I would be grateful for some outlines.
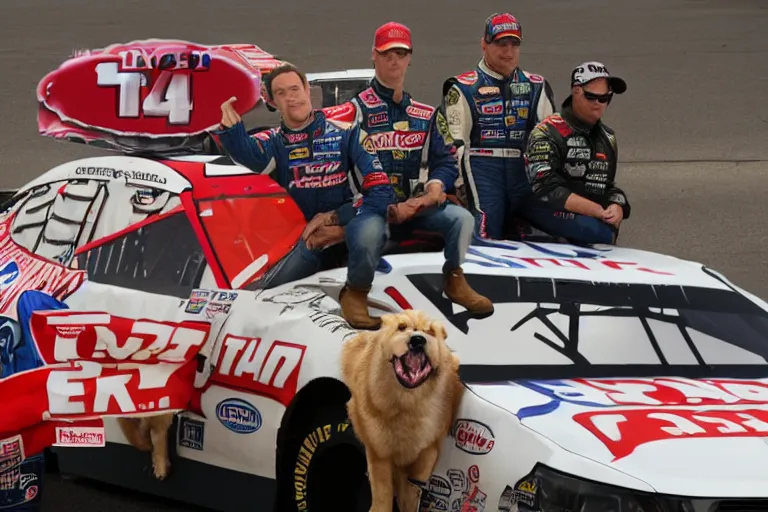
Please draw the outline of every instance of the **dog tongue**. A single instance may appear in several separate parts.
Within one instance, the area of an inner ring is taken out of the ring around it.
[[[409,352],[405,357],[405,363],[407,367],[409,373],[414,374],[420,370],[425,358],[425,354],[421,353],[417,353]]]

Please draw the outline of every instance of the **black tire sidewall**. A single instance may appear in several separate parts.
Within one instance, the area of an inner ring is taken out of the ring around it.
[[[312,480],[315,471],[327,471],[332,467],[335,474],[338,470],[338,480],[336,492],[350,496],[358,491],[349,487],[352,482],[345,482],[344,467],[336,467],[326,456],[330,451],[343,447],[358,451],[360,456],[364,457],[364,447],[356,436],[347,416],[345,404],[324,407],[292,427],[288,432],[278,455],[280,466],[279,470],[280,486],[278,493],[278,502],[282,510],[293,512],[324,512],[311,508],[311,494],[313,489]]]

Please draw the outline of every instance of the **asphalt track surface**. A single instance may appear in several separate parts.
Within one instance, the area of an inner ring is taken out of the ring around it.
[[[407,23],[413,31],[416,50],[406,86],[420,101],[436,103],[443,78],[472,68],[478,60],[483,20],[492,12],[513,9],[524,29],[523,68],[546,76],[555,88],[558,103],[567,96],[569,71],[583,60],[599,60],[628,81],[629,91],[611,104],[605,121],[616,129],[620,147],[619,183],[629,192],[634,214],[623,227],[621,245],[659,251],[709,264],[757,295],[768,298],[768,206],[768,32],[768,0],[519,0],[515,1],[397,0],[377,4],[344,0],[307,1],[226,0],[109,1],[81,0],[4,0],[0,24],[0,187],[18,186],[63,161],[102,153],[91,148],[45,140],[36,133],[35,84],[76,48],[98,48],[112,43],[152,37],[185,39],[207,44],[253,42],[309,71],[370,66],[370,47],[375,26],[392,19]],[[43,511],[115,512],[191,510],[102,488],[53,479],[50,483]]]

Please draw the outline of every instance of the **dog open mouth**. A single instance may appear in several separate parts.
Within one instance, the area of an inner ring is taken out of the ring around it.
[[[393,357],[392,362],[397,380],[404,387],[410,389],[416,388],[425,382],[430,376],[432,372],[432,366],[426,354],[420,350],[410,350],[405,355],[398,357]]]

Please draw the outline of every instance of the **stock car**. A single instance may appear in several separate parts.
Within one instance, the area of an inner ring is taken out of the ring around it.
[[[471,246],[464,269],[471,286],[495,302],[495,314],[478,320],[441,294],[441,240],[418,232],[410,240],[388,242],[369,300],[372,315],[418,308],[446,324],[449,347],[459,355],[466,393],[431,477],[422,492],[421,511],[627,511],[712,512],[764,510],[768,502],[768,304],[703,264],[637,249],[600,245],[585,247],[553,242],[503,241]],[[364,454],[345,413],[349,392],[340,378],[339,357],[344,341],[356,333],[341,317],[337,297],[346,277],[344,262],[299,281],[264,289],[259,277],[292,248],[305,224],[290,196],[267,176],[257,175],[218,154],[124,154],[126,150],[157,142],[158,132],[146,131],[119,134],[132,140],[117,154],[64,162],[18,189],[3,207],[0,230],[0,313],[12,321],[17,294],[30,288],[49,293],[74,312],[105,312],[113,318],[170,322],[192,318],[212,321],[195,385],[203,388],[198,414],[187,410],[176,415],[171,432],[171,476],[160,482],[148,471],[149,457],[129,445],[112,418],[105,418],[105,448],[53,448],[60,471],[219,510],[368,510],[370,498]],[[111,147],[126,140],[90,128],[89,137]],[[84,122],[65,130],[85,132]],[[174,139],[171,153],[186,148]]]

